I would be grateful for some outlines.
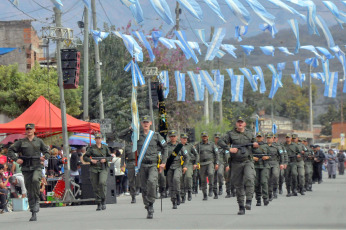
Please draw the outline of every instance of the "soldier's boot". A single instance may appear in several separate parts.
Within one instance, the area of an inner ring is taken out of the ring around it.
[[[334,173],[333,178],[334,179],[336,179],[336,175]]]
[[[286,197],[291,197],[292,196],[290,188],[287,188],[287,193]]]
[[[269,204],[269,200],[267,199],[263,199],[264,206],[267,206]]]
[[[236,197],[236,189],[233,189],[231,192],[231,196],[234,197]]]
[[[277,189],[274,189],[273,196],[274,199],[277,199],[278,198],[277,193]]]
[[[251,210],[251,206],[252,200],[246,200],[246,202],[245,206],[246,210]]]
[[[214,199],[218,199],[218,193],[216,189],[214,192]]]
[[[303,195],[305,195],[304,189],[302,187],[300,190],[300,194]]]
[[[237,214],[240,215],[245,215],[245,207],[243,205],[239,205],[239,210]]]
[[[104,210],[106,210],[106,204],[105,199],[102,199],[101,205],[101,209]]]
[[[131,203],[136,203],[136,199],[134,194],[132,197]]]
[[[261,199],[257,199],[256,206],[261,206]]]
[[[101,211],[102,205],[101,207],[101,203],[99,203],[98,202],[96,211]]]
[[[280,195],[283,194],[282,185],[279,185],[279,193]]]
[[[226,191],[227,195],[226,194],[225,198],[231,198],[231,192],[230,191]]]
[[[197,194],[195,186],[193,186],[192,189],[192,194]]]
[[[269,196],[269,201],[272,201],[273,199],[273,195],[270,191]]]
[[[37,221],[37,218],[36,213],[38,213],[34,211],[33,210],[32,215],[29,221]]]
[[[173,209],[177,209],[177,201],[173,201],[172,204],[173,202]]]
[[[136,195],[139,195],[140,191],[140,188],[138,186],[136,189]]]
[[[191,191],[188,191],[188,201],[191,201],[192,199],[192,195]]]
[[[212,197],[213,193],[213,189],[212,186],[209,185],[209,191],[208,196],[211,197]]]
[[[180,194],[178,194],[176,195],[177,199],[177,205],[180,205],[181,203],[181,199]]]
[[[152,219],[153,217],[154,210],[153,205],[153,203],[149,203],[148,207],[147,208],[147,219]]]
[[[181,203],[185,203],[186,198],[186,194],[185,194],[181,196]]]
[[[329,175],[328,178],[331,179],[331,175]]]
[[[208,200],[207,192],[205,191],[203,191],[203,200],[206,201]]]
[[[312,184],[310,184],[309,187],[309,191],[312,192],[313,191],[312,188]]]
[[[222,195],[223,193],[222,185],[220,186],[219,187],[219,194],[217,195]]]
[[[293,196],[298,196],[298,194],[296,188],[293,188],[292,190]]]

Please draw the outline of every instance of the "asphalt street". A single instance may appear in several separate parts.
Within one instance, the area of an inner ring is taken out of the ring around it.
[[[163,199],[163,209],[161,213],[159,198],[154,205],[155,211],[153,220],[146,219],[146,211],[142,202],[141,196],[137,196],[137,204],[130,204],[130,196],[119,196],[117,204],[107,205],[107,210],[96,212],[96,205],[69,206],[65,207],[42,208],[38,214],[38,222],[29,222],[30,212],[26,211],[8,213],[0,215],[0,229],[43,229],[47,230],[88,229],[346,229],[346,175],[331,179],[326,178],[324,172],[324,183],[313,185],[313,192],[307,192],[306,196],[286,197],[286,191],[267,206],[256,207],[253,199],[252,211],[247,211],[245,216],[237,216],[238,207],[235,198],[225,198],[225,193],[216,200],[210,197],[208,201],[202,201],[201,191],[197,196],[193,195],[193,200],[180,205],[177,210],[173,210],[169,199]]]

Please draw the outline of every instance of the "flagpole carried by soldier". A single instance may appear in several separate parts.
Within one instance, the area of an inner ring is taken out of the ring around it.
[[[28,192],[28,199],[30,211],[33,214],[29,221],[37,221],[37,216],[35,215],[39,212],[40,190],[40,185],[42,176],[43,162],[49,158],[49,152],[48,148],[41,139],[35,136],[35,124],[30,123],[25,125],[25,132],[26,138],[21,139],[15,142],[8,150],[8,157],[21,166],[22,173],[24,177],[25,186]],[[21,154],[18,156],[15,154],[17,153]]]

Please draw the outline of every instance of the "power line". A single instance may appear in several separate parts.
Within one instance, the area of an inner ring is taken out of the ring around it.
[[[98,0],[98,1],[100,5],[108,20],[111,26],[112,25],[113,25],[109,17],[108,16],[108,15],[103,6],[100,0]]]

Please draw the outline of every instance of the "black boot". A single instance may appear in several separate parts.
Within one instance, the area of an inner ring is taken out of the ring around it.
[[[136,199],[135,196],[132,196],[131,204],[132,203],[136,203]]]
[[[293,196],[298,196],[297,190],[294,188],[292,190]]]
[[[282,185],[279,185],[279,193],[280,195],[283,194]]]
[[[331,175],[329,175],[328,178],[331,179]]]
[[[257,200],[256,206],[261,206],[261,201],[262,200],[258,199]]]
[[[239,208],[238,215],[245,215],[245,207],[241,205],[239,205]]]
[[[269,200],[267,199],[263,199],[264,206],[267,206],[269,204]]]
[[[302,187],[300,190],[300,194],[303,195],[305,195],[304,189]]]
[[[36,212],[32,212],[32,215],[29,221],[37,221],[37,219]]]
[[[102,206],[101,207],[102,210],[106,210],[106,203],[104,198],[101,203]]]
[[[218,199],[218,194],[216,189],[214,192],[214,199]]]
[[[181,201],[180,195],[178,194],[176,195],[177,199],[177,205],[180,205]]]
[[[197,194],[195,186],[193,186],[192,190],[192,194]]]
[[[220,186],[219,187],[219,194],[217,195],[222,195],[223,193],[222,185]]]
[[[101,207],[101,203],[99,203],[98,202],[96,211],[101,211],[102,205]]]
[[[286,197],[291,197],[292,196],[291,191],[288,187],[287,189],[287,193]]]
[[[333,179],[336,179],[336,175],[333,175]]]
[[[192,195],[191,191],[188,191],[188,201],[191,201],[192,199]]]
[[[147,208],[147,219],[152,219],[153,217],[154,209],[153,208],[153,204],[151,203],[150,202]]]
[[[208,200],[207,192],[206,191],[204,192],[203,190],[203,200],[206,201]]]
[[[177,201],[173,201],[172,204],[173,202],[173,209],[177,209]]]
[[[246,200],[246,202],[245,206],[246,210],[251,210],[251,205],[252,201],[250,200]]]
[[[140,191],[140,188],[136,188],[136,195],[139,195]]]
[[[278,198],[277,193],[277,189],[275,189],[273,193],[273,198],[276,199]]]
[[[236,197],[236,189],[233,189],[231,192],[231,196],[234,197]]]
[[[209,187],[209,191],[208,196],[211,197],[212,197],[213,191],[213,189],[210,185]]]
[[[231,194],[230,191],[227,191],[227,196],[226,194],[225,198],[231,198]]]
[[[272,201],[273,199],[273,197],[272,193],[269,193],[269,201]]]
[[[185,203],[186,197],[186,195],[182,195],[184,196],[181,196],[181,203]]]

